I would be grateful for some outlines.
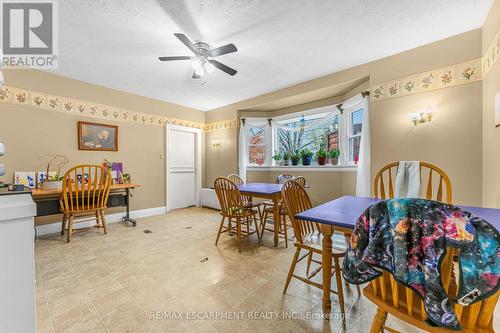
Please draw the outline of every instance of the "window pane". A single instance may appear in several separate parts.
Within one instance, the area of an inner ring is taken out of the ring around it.
[[[265,160],[265,147],[261,146],[250,146],[249,149],[249,164],[258,165],[263,165]]]
[[[362,129],[363,113],[363,109],[361,109],[351,113],[351,124],[352,126],[351,131],[351,135],[356,135],[361,133]]]
[[[260,145],[265,143],[265,132],[263,128],[249,128],[248,133],[248,141],[249,145]]]
[[[349,161],[357,164],[359,159],[359,158],[360,138],[362,137],[358,136],[349,139]]]
[[[338,116],[332,117],[330,121],[323,121],[327,116],[315,117],[311,119],[306,118],[303,124],[304,126],[304,130],[294,131],[290,131],[280,128],[277,129],[277,150],[281,153],[294,153],[302,149],[306,148],[314,153],[321,148],[329,150],[331,149],[338,148],[338,136],[339,120]],[[291,128],[300,128],[301,124],[301,120],[284,123],[279,124]]]

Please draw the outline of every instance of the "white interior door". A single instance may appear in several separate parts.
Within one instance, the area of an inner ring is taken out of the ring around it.
[[[195,129],[179,126],[171,125],[167,125],[167,210],[182,208],[198,205],[199,188],[201,185],[201,176],[199,152],[201,135],[201,131]]]

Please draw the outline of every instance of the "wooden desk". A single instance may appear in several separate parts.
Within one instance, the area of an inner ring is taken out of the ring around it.
[[[45,189],[33,189],[31,193],[34,200],[37,206],[37,216],[45,216],[49,215],[60,214],[59,198],[63,189],[43,190]],[[129,222],[136,226],[136,221],[130,218],[130,206],[129,204],[131,195],[130,190],[142,186],[138,184],[113,184],[111,187],[110,193],[107,204],[107,207],[126,207],[126,214],[123,218],[123,221]]]

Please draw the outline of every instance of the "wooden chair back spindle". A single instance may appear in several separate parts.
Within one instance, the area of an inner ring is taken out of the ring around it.
[[[420,169],[422,188],[425,193],[425,199],[432,200],[441,201],[452,204],[452,187],[451,182],[447,174],[440,168],[432,164],[425,162],[420,162]],[[399,162],[393,162],[383,167],[377,174],[374,181],[374,191],[375,197],[383,199],[390,199],[394,198],[394,184],[396,177]],[[434,183],[436,180],[437,188]]]
[[[308,195],[303,186],[298,182],[294,180],[287,180],[282,188],[282,196],[288,216],[290,217],[296,238],[299,243],[303,243],[304,237],[308,234],[321,231],[319,224],[314,222],[306,221],[295,218],[296,215],[302,212],[312,208],[312,204]]]
[[[97,210],[106,208],[112,180],[111,175],[104,167],[97,165],[80,165],[72,168],[65,174],[62,181],[63,185],[61,196],[62,211],[66,213],[76,213]]]
[[[227,216],[231,216],[242,215],[240,211],[244,204],[243,201],[242,196],[236,184],[227,178],[220,177],[215,180],[214,184],[214,188],[220,203],[221,209],[221,214]]]

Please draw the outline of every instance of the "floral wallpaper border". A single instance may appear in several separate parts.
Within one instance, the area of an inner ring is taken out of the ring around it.
[[[394,80],[376,84],[371,87],[371,95],[372,101],[376,101],[405,96],[460,85],[474,82],[482,80],[482,58],[478,58],[470,61],[455,65],[448,66]]]
[[[235,119],[229,119],[216,122],[208,123],[206,124],[204,129],[206,132],[210,132],[229,129],[234,128],[239,128],[238,119],[234,118]]]
[[[496,63],[500,57],[500,29],[491,42],[483,57],[462,63],[448,66],[394,80],[376,84],[371,87],[371,97],[372,101],[382,100],[415,94],[474,82],[482,80]]]
[[[41,109],[82,116],[100,119],[135,123],[148,125],[163,126],[168,123],[202,129],[205,129],[205,124],[186,120],[145,113],[138,112],[107,105],[72,98],[53,95],[43,93],[9,86],[3,86],[0,91],[0,103],[6,103],[18,105],[31,106],[37,109]]]
[[[482,60],[482,69],[483,77],[484,77],[488,74],[489,70],[493,67],[500,57],[500,29],[499,29],[489,46]]]

